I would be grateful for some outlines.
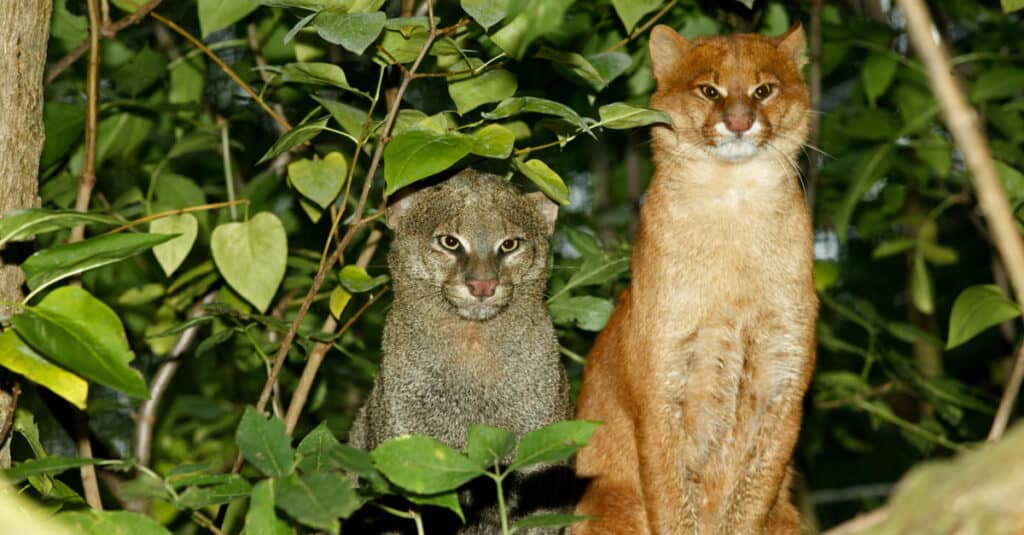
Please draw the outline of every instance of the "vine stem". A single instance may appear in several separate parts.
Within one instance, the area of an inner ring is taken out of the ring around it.
[[[131,221],[124,225],[109,231],[105,234],[113,234],[133,227],[144,223],[174,215],[178,215],[191,212],[204,211],[242,204],[249,204],[249,199],[242,199],[240,200],[219,202],[169,210],[145,216]]]
[[[266,381],[256,406],[258,412],[263,412],[270,398],[271,392],[296,336],[298,328],[319,291],[329,271],[335,266],[342,256],[345,249],[361,226],[361,220],[374,176],[380,164],[384,147],[401,106],[396,104],[389,111],[377,145],[374,152],[351,224],[343,237],[329,257],[322,257],[318,271],[306,296],[302,303],[290,328],[278,351],[270,373]],[[417,70],[438,36],[442,33],[436,26],[431,0],[428,0],[430,32],[425,42],[408,73],[403,79],[396,94],[395,102],[399,103],[404,95]],[[231,472],[239,473],[244,458],[238,454]]]
[[[989,221],[995,246],[1004,263],[1015,293],[1017,303],[1024,303],[1024,242],[1017,228],[1015,218],[1002,186],[976,112],[968,103],[960,86],[954,78],[947,53],[936,41],[933,32],[934,24],[923,0],[896,0],[906,18],[908,34],[913,45],[922,59],[931,82],[930,86],[944,109],[943,118],[957,144],[961,149],[977,190],[979,205]],[[1021,381],[1011,381],[1004,390],[999,410],[1006,420],[1019,392]],[[1013,376],[1024,374],[1024,350],[1016,355]],[[999,428],[997,419],[988,438],[990,441],[999,440],[1006,422]]]

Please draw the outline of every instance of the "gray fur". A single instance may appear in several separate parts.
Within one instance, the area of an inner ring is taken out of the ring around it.
[[[523,194],[501,178],[467,169],[440,185],[420,190],[390,207],[388,225],[396,231],[388,259],[394,286],[394,305],[388,315],[383,336],[383,356],[374,387],[352,426],[350,444],[368,451],[389,438],[409,434],[427,434],[456,449],[464,451],[469,424],[479,423],[508,429],[520,436],[534,429],[571,417],[567,381],[544,295],[548,279],[549,235],[555,213],[541,194]],[[458,296],[468,278],[497,277],[496,304],[480,310],[475,301],[464,306]],[[477,525],[468,525],[458,533],[496,533],[493,512],[485,512]],[[457,235],[467,243],[461,254],[454,254],[438,244],[438,235]],[[499,254],[494,245],[510,238],[521,239],[514,254]],[[520,485],[513,481],[509,503],[517,503]],[[528,533],[554,533],[550,530]]]

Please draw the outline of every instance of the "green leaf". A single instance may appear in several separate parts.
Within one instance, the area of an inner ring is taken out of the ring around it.
[[[378,446],[371,454],[377,468],[393,483],[407,490],[420,494],[435,494],[451,490],[476,477],[483,475],[484,471],[477,463],[437,440],[426,436],[403,436],[386,441]]]
[[[336,287],[331,293],[329,301],[329,307],[332,315],[335,319],[339,319],[350,301],[352,296],[353,295],[341,287]]]
[[[1003,162],[998,160],[993,160],[997,170],[1001,182],[1009,200],[1012,204],[1016,204],[1024,200],[1024,174]]]
[[[600,285],[615,279],[623,273],[629,270],[630,264],[630,258],[626,256],[604,254],[588,257],[568,281],[549,301],[560,295],[578,287],[593,285]]]
[[[168,102],[174,104],[197,104],[201,101],[205,84],[205,62],[203,56],[188,57],[186,56],[170,64],[169,68],[170,86],[168,92]]]
[[[505,127],[497,124],[490,124],[478,130],[472,134],[474,141],[474,145],[471,153],[486,157],[501,159],[508,158],[511,154],[514,147],[515,135],[512,131]]]
[[[2,471],[3,477],[12,484],[17,484],[32,476],[45,475],[57,475],[67,470],[97,463],[102,460],[90,458],[72,458],[54,455],[39,459],[32,459],[19,463],[12,467]]]
[[[124,328],[116,313],[103,303],[81,288],[67,285],[50,292],[39,304],[13,316],[11,320],[19,335],[35,349],[57,363],[89,380],[105,385],[137,398],[148,398],[148,391],[140,373],[128,365],[135,358],[128,345]]]
[[[145,251],[159,244],[174,239],[174,235],[134,233],[103,234],[80,242],[53,246],[34,253],[22,265],[28,287],[32,290],[26,301],[43,289],[60,280],[99,267],[120,261]]]
[[[211,238],[211,248],[215,264],[230,286],[261,312],[266,311],[285,273],[287,257],[287,236],[281,221],[274,215],[268,212],[260,212],[245,223],[226,223],[214,228]]]
[[[399,190],[424,178],[448,169],[471,152],[474,146],[474,139],[467,135],[453,132],[443,133],[420,129],[406,131],[392,138],[385,147],[383,154],[386,195],[390,196]]]
[[[353,13],[335,10],[324,10],[319,13],[314,20],[318,33],[324,40],[343,47],[357,55],[362,55],[366,48],[375,41],[383,29],[387,18],[384,12],[378,11],[367,13]]]
[[[611,0],[617,14],[622,22],[627,32],[632,32],[637,23],[643,16],[656,10],[664,3],[664,0]]]
[[[327,426],[325,421],[323,422],[305,436],[296,449],[299,456],[298,468],[305,473],[318,472],[324,472],[340,466],[334,457],[341,445]]]
[[[914,248],[917,244],[917,240],[910,238],[899,238],[882,241],[872,252],[872,258],[877,259],[888,257],[908,251]]]
[[[19,241],[30,239],[35,235],[66,229],[82,224],[98,224],[112,226],[120,224],[119,220],[108,216],[72,210],[27,209],[8,212],[0,221],[0,248],[9,241]]]
[[[891,54],[877,53],[873,52],[868,55],[861,72],[861,80],[870,105],[874,107],[878,97],[882,96],[889,88],[895,76],[898,64],[895,58]]]
[[[207,487],[190,487],[180,495],[177,501],[178,506],[191,509],[198,509],[212,505],[221,505],[249,495],[252,489],[248,481],[236,474],[231,476],[228,481]]]
[[[467,442],[467,457],[485,468],[492,468],[513,451],[516,443],[516,435],[510,431],[504,429],[478,424],[474,424],[469,427]]]
[[[412,493],[407,493],[403,496],[413,503],[419,505],[426,505],[445,508],[455,513],[464,524],[466,521],[459,499],[459,493],[456,489],[448,492],[431,495],[420,495]]]
[[[45,138],[42,154],[40,160],[40,169],[46,169],[55,163],[77,144],[82,137],[85,118],[85,110],[83,106],[70,104],[58,101],[49,101],[44,104],[44,116]]]
[[[621,75],[625,73],[632,65],[632,60],[630,56],[621,52],[604,52],[585,57],[587,61],[595,68],[605,82],[609,84]]]
[[[465,114],[484,104],[499,102],[514,95],[518,87],[518,80],[516,76],[507,70],[498,68],[482,69],[475,74],[466,74],[448,77],[448,94],[455,103],[459,114]],[[455,72],[465,71],[479,68],[483,65],[482,61],[476,58],[469,58],[455,63],[449,70]]]
[[[277,156],[299,145],[311,140],[327,127],[327,123],[331,116],[326,116],[321,119],[304,124],[294,128],[281,136],[261,158],[256,164],[260,164]]]
[[[171,535],[171,532],[154,520],[142,514],[128,511],[105,511],[83,510],[79,511],[63,512],[56,516],[59,522],[69,527],[70,532],[79,535]]]
[[[367,117],[367,111],[347,103],[313,96],[316,101],[326,108],[342,130],[356,138],[361,135],[363,125]]]
[[[334,151],[317,160],[300,159],[292,162],[288,165],[288,180],[301,194],[318,205],[321,209],[326,209],[336,198],[340,192],[346,179],[348,167],[345,157],[339,152]]]
[[[575,523],[597,518],[590,516],[567,514],[540,514],[531,516],[521,519],[513,524],[514,530],[541,527],[539,528],[550,527],[558,527],[569,526]]]
[[[1001,0],[1001,5],[1004,13],[1010,13],[1024,8],[1024,0]]]
[[[565,11],[575,0],[526,0],[521,8],[512,19],[499,30],[491,35],[491,40],[509,55],[517,59],[521,59],[530,45],[537,39],[558,29],[563,24]]]
[[[198,15],[201,33],[203,38],[214,32],[237,22],[260,6],[249,0],[198,0]]]
[[[604,327],[614,309],[614,305],[610,300],[593,296],[561,296],[547,303],[553,320],[556,324],[575,324],[581,329],[593,332],[598,332]]]
[[[509,469],[518,471],[530,466],[540,463],[554,463],[565,459],[587,444],[600,422],[580,420],[572,420],[553,423],[528,433],[520,441],[515,460]]]
[[[589,131],[587,124],[576,112],[564,104],[550,100],[537,97],[513,97],[501,101],[492,111],[481,114],[488,119],[501,119],[524,113],[537,113],[559,117],[585,131]]]
[[[523,161],[523,158],[516,158],[512,161],[516,168],[528,178],[542,191],[550,198],[556,202],[563,205],[569,204],[569,191],[562,178],[545,163],[539,159],[534,159]]]
[[[87,15],[74,15],[66,8],[67,0],[55,0],[53,7],[50,33],[63,47],[66,52],[73,49],[89,37],[89,25]]]
[[[472,17],[475,21],[486,29],[501,21],[507,16],[510,2],[509,0],[460,0],[460,4],[463,10]]]
[[[117,68],[110,77],[117,89],[132,96],[143,92],[163,77],[167,71],[167,61],[164,55],[154,51],[146,45],[128,61]]]
[[[998,65],[981,71],[977,79],[971,86],[971,100],[975,102],[1008,98],[1018,94],[1024,86],[1024,68]]]
[[[169,216],[155,220],[150,223],[150,232],[154,234],[178,234],[176,238],[153,247],[153,253],[164,272],[168,277],[182,264],[190,252],[198,234],[198,220],[191,212]]]
[[[889,144],[884,144],[876,147],[870,152],[863,155],[856,167],[858,171],[851,184],[847,189],[840,204],[833,217],[833,222],[840,240],[845,241],[847,236],[849,222],[856,207],[869,190],[881,177],[888,170],[892,160],[893,146]]]
[[[304,62],[288,64],[282,67],[282,80],[291,83],[301,83],[326,85],[348,90],[352,89],[342,68],[332,63]]]
[[[922,161],[928,164],[934,173],[941,177],[948,177],[952,168],[953,152],[952,147],[948,141],[941,135],[935,132],[927,132],[914,146],[915,155]]]
[[[923,256],[919,255],[915,259],[913,270],[911,274],[911,291],[913,303],[917,309],[926,314],[932,314],[934,311],[934,291],[930,274],[924,261]]]
[[[50,390],[74,405],[80,409],[85,409],[88,391],[88,383],[78,376],[55,365],[40,355],[29,346],[12,330],[8,330],[0,334],[0,365]]]
[[[310,527],[337,533],[339,528],[338,517],[347,518],[362,504],[345,476],[335,472],[308,474],[275,480],[276,501],[278,506],[301,523]]]
[[[535,57],[552,61],[556,70],[571,81],[575,82],[588,89],[598,92],[607,86],[608,82],[602,77],[600,73],[585,57],[576,53],[557,50],[544,46],[536,52]]]
[[[342,285],[349,291],[355,293],[360,293],[367,292],[388,282],[389,278],[386,274],[375,277],[371,277],[364,268],[354,265],[347,265],[339,272],[339,279]]]
[[[251,495],[249,508],[245,518],[245,523],[242,535],[289,535],[294,533],[294,529],[285,522],[277,517],[275,513],[274,480],[263,480],[253,486]]]
[[[669,115],[662,111],[633,105],[622,102],[618,102],[599,107],[600,124],[607,128],[619,130],[628,129],[659,123],[672,125],[672,121]]]
[[[291,440],[286,431],[284,422],[274,416],[266,417],[257,412],[253,406],[247,406],[238,427],[236,438],[240,452],[251,463],[268,476],[281,478],[291,474],[295,453],[290,444]]]
[[[988,328],[1003,322],[1020,316],[1021,312],[1018,306],[1012,301],[1006,297],[1001,288],[996,285],[989,284],[972,286],[961,292],[954,303],[950,314],[948,340],[945,349],[951,349],[964,343]]]

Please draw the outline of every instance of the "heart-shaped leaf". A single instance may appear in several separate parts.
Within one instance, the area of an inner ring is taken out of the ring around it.
[[[387,18],[384,12],[378,11],[367,13],[354,13],[338,10],[328,10],[320,11],[315,20],[318,34],[327,41],[340,46],[358,55],[362,55],[366,48],[375,41],[382,31]]]
[[[314,202],[322,208],[328,207],[340,193],[347,174],[347,163],[343,155],[338,152],[331,152],[321,159],[315,160],[301,159],[288,164],[288,178],[290,183],[304,196]]]
[[[150,229],[151,233],[174,234],[179,234],[178,237],[158,245],[153,248],[154,255],[167,276],[171,275],[183,262],[192,248],[198,233],[198,221],[192,213],[185,213],[170,216],[155,220],[150,223]]]
[[[287,237],[283,225],[276,216],[268,212],[261,212],[246,222],[223,224],[214,229],[211,238],[211,247],[215,264],[230,286],[262,312],[266,311],[285,273],[287,254]]]

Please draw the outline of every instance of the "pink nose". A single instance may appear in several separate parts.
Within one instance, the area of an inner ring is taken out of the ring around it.
[[[748,130],[752,127],[754,120],[752,114],[726,114],[724,118],[725,125],[727,129],[735,133],[740,134]]]
[[[466,280],[466,284],[469,289],[471,295],[478,298],[484,298],[493,296],[498,282],[497,280]]]

